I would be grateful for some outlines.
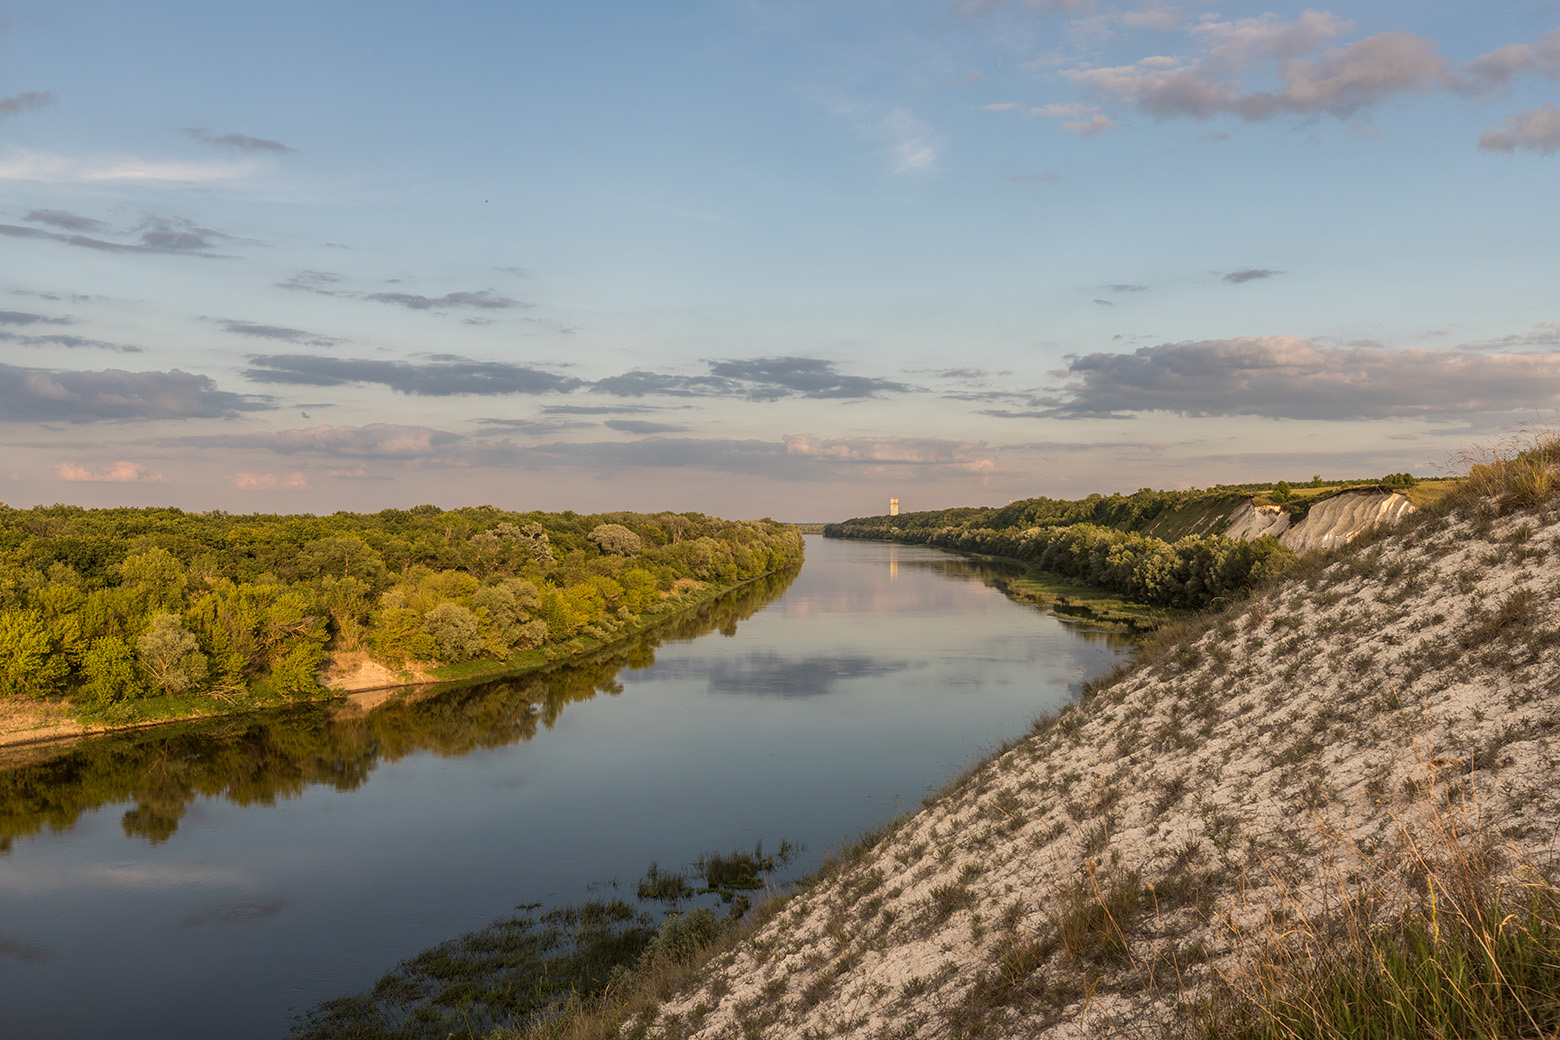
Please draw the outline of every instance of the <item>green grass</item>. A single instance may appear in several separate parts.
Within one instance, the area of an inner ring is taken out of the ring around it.
[[[1047,606],[1057,615],[1083,619],[1099,625],[1125,631],[1142,632],[1152,631],[1169,620],[1188,615],[1190,611],[1144,605],[1131,602],[1114,593],[1045,572],[1016,561],[1010,561],[1024,567],[1026,573],[1021,577],[1000,582],[996,585],[1013,599]]]

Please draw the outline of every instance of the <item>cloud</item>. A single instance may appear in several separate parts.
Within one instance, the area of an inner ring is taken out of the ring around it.
[[[652,468],[692,468],[744,474],[761,474],[782,479],[806,479],[810,468],[787,456],[783,443],[755,440],[663,438],[649,438],[630,441],[552,443],[522,450],[507,444],[495,445],[478,456],[480,460],[495,463],[521,462],[533,465],[578,466],[605,473]]]
[[[53,371],[0,364],[0,421],[60,421],[77,423],[104,420],[218,418],[273,407],[268,399],[219,390],[211,378],[178,370],[133,372],[114,369],[99,371]]]
[[[460,308],[503,309],[518,307],[527,308],[533,306],[489,290],[453,292],[437,298],[403,293],[377,293],[367,294],[363,298],[372,301],[399,305],[415,310],[451,309]]]
[[[603,425],[615,431],[638,435],[686,432],[687,427],[680,425],[653,421],[620,419],[606,421]]]
[[[465,453],[463,460],[472,464],[537,467],[577,467],[604,474],[660,468],[696,469],[789,481],[849,481],[883,474],[912,477],[930,472],[987,473],[996,470],[993,460],[979,457],[977,446],[933,439],[859,438],[828,440],[796,434],[779,441],[650,437],[633,441],[557,442],[526,448],[507,442],[485,445]]]
[[[0,119],[8,118],[25,112],[32,111],[54,104],[59,99],[53,91],[40,92],[30,91],[21,94],[7,97],[0,97]]]
[[[641,397],[651,395],[684,397],[695,396],[735,396],[739,391],[738,385],[731,380],[707,376],[688,376],[654,373],[641,370],[634,370],[618,376],[603,378],[590,384],[590,391],[624,397]]]
[[[254,323],[238,320],[224,320],[220,323],[226,331],[234,334],[257,338],[269,339],[322,347],[331,346],[341,342],[338,338],[326,337],[289,327]]]
[[[906,173],[930,168],[936,163],[940,149],[938,137],[930,127],[906,108],[895,106],[888,113],[864,126],[863,130],[869,136],[885,143],[892,158],[894,173]]]
[[[1206,59],[1211,66],[1239,71],[1256,62],[1292,58],[1311,53],[1349,28],[1351,23],[1338,19],[1329,12],[1310,10],[1304,12],[1293,21],[1285,22],[1272,13],[1235,21],[1208,20],[1192,26],[1188,32],[1212,44]]]
[[[1224,275],[1222,279],[1225,283],[1236,284],[1242,284],[1249,281],[1269,279],[1280,275],[1284,272],[1275,270],[1250,268],[1232,272]]]
[[[187,185],[237,180],[254,173],[253,164],[246,162],[218,161],[196,162],[176,160],[148,160],[135,157],[108,157],[80,160],[44,152],[21,151],[0,159],[0,181],[35,181],[58,185],[68,183],[125,183]]]
[[[542,406],[541,411],[548,414],[593,415],[616,414],[639,414],[655,412],[662,410],[653,406],[637,405],[607,405],[603,406],[559,404]]]
[[[464,439],[459,435],[425,427],[375,423],[357,427],[323,425],[311,428],[237,434],[195,435],[181,437],[171,442],[181,446],[201,448],[257,448],[284,455],[314,454],[336,458],[416,459],[429,457]]]
[[[1508,87],[1519,75],[1534,73],[1549,79],[1560,79],[1560,28],[1546,34],[1535,44],[1513,44],[1491,51],[1468,64],[1466,71],[1467,89],[1476,90]]]
[[[233,243],[256,244],[249,240],[240,239],[213,229],[199,226],[186,219],[154,216],[145,219],[135,230],[139,232],[139,242],[116,242],[77,233],[61,233],[14,225],[0,224],[0,234],[17,238],[48,240],[109,253],[134,254],[191,255],[214,259],[228,259],[229,255],[210,252],[218,246]],[[33,211],[37,213],[57,214],[61,211]]]
[[[816,459],[833,463],[878,468],[887,466],[946,467],[977,472],[991,472],[996,468],[992,459],[970,457],[976,446],[965,443],[932,438],[862,438],[822,439],[805,435],[787,435],[783,439],[788,455]]]
[[[43,348],[96,349],[128,353],[139,353],[143,351],[137,346],[120,344],[72,335],[59,333],[36,335],[24,335],[0,330],[0,341],[14,343],[22,346]]]
[[[329,272],[305,270],[299,272],[283,282],[275,283],[277,287],[327,296],[349,296],[355,294],[327,288],[345,281],[345,276]]]
[[[529,436],[549,435],[572,429],[588,428],[596,424],[577,420],[559,419],[516,419],[484,418],[475,420],[484,428],[478,431],[477,436],[499,436],[508,433],[516,433]]]
[[[31,222],[41,223],[71,231],[82,232],[101,232],[109,227],[105,222],[75,214],[68,211],[51,209],[41,209],[28,212],[26,219]]]
[[[25,326],[35,324],[53,324],[60,325],[73,323],[71,319],[52,317],[24,312],[0,310],[0,325],[10,325]]]
[[[1092,136],[1108,129],[1114,124],[1112,120],[1105,116],[1098,106],[1079,103],[1055,103],[1032,109],[1030,113],[1058,119],[1063,130],[1084,137]]]
[[[1297,338],[1273,336],[1167,344],[1141,348],[1130,354],[1093,354],[1071,358],[1067,371],[1070,381],[1053,395],[1036,399],[1033,415],[1051,417],[1103,417],[1155,411],[1194,416],[1252,415],[1307,420],[1346,420],[1394,417],[1430,417],[1553,409],[1560,401],[1560,355],[1545,353],[1477,354],[1463,351],[1391,350],[1375,347],[1323,348]]]
[[[69,482],[155,483],[163,481],[161,474],[150,474],[144,464],[121,460],[104,469],[94,472],[74,463],[64,462],[58,463],[54,468],[57,475],[61,480]]]
[[[241,490],[266,490],[282,488],[296,490],[306,490],[310,488],[304,473],[298,472],[282,476],[270,473],[237,472],[227,478]]]
[[[1377,34],[1314,57],[1303,57],[1339,35],[1348,25],[1327,12],[1309,11],[1288,22],[1270,14],[1237,21],[1206,21],[1187,30],[1205,52],[1190,59],[1155,55],[1129,65],[1062,69],[1061,76],[1087,90],[1098,101],[1123,105],[1158,120],[1185,118],[1205,120],[1228,115],[1253,122],[1283,115],[1353,117],[1395,97],[1455,88],[1458,82],[1448,61],[1436,52],[1435,41],[1402,30]],[[1031,111],[1062,120],[1064,128],[1087,136],[1111,125],[1108,117],[1084,102],[1051,104]],[[1278,90],[1250,89],[1239,77],[1253,66],[1279,80]]]
[[[1527,332],[1510,334],[1481,342],[1459,344],[1456,349],[1476,351],[1505,350],[1523,346],[1537,346],[1553,349],[1560,348],[1560,322],[1542,322],[1536,324]]]
[[[755,400],[772,400],[794,396],[815,399],[851,398],[856,399],[874,397],[881,393],[906,391],[912,388],[904,384],[877,378],[843,375],[836,372],[833,363],[819,359],[787,356],[713,362],[709,366],[713,377],[747,385],[746,395]]]
[[[786,356],[778,357],[707,362],[710,374],[699,376],[657,373],[640,370],[598,380],[589,385],[590,391],[625,397],[640,397],[652,395],[685,397],[700,396],[738,397],[758,401],[771,401],[792,397],[815,399],[865,399],[884,393],[913,390],[910,386],[884,379],[845,375],[836,371],[833,363],[822,359]]]
[[[732,695],[796,698],[826,696],[834,692],[838,683],[849,679],[890,675],[913,667],[909,663],[875,656],[848,654],[831,654],[790,657],[767,652],[755,652],[736,657],[688,657],[658,665],[648,676],[651,681],[705,682],[710,693]]]
[[[145,219],[137,229],[140,233],[140,243],[152,251],[170,253],[193,253],[210,256],[209,250],[218,246],[233,243],[257,244],[250,240],[243,240],[210,228],[199,226],[187,219],[153,216]]]
[[[295,354],[252,356],[244,375],[253,381],[297,385],[332,386],[356,383],[382,384],[400,393],[422,396],[531,394],[566,392],[580,386],[583,381],[530,367],[499,362],[476,361],[452,355],[437,355],[428,362],[384,361]]]
[[[1284,110],[1304,114],[1325,112],[1343,119],[1397,95],[1427,93],[1447,84],[1449,69],[1446,60],[1435,53],[1435,41],[1406,32],[1381,33],[1327,54],[1313,62],[1293,60],[1279,64],[1284,86],[1278,103]]]
[[[1148,287],[1140,284],[1122,283],[1112,283],[1103,287],[1115,293],[1134,293],[1146,291]]]
[[[1542,106],[1508,117],[1502,128],[1489,130],[1482,134],[1478,146],[1483,150],[1510,153],[1520,150],[1547,155],[1560,150],[1560,107],[1547,102]]]
[[[277,141],[253,137],[236,133],[217,135],[207,128],[201,127],[186,128],[186,134],[194,139],[205,143],[251,151],[278,153],[296,153],[295,149]]]
[[[139,254],[158,253],[167,251],[134,244],[117,243],[78,234],[66,234],[44,231],[40,229],[14,225],[0,224],[0,235],[17,238],[52,240],[79,247],[114,253]]]

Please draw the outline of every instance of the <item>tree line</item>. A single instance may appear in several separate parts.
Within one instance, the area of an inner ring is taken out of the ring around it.
[[[1189,536],[1171,543],[1156,537],[1089,522],[1057,522],[1047,526],[1014,527],[901,525],[852,521],[827,527],[825,536],[905,542],[1022,560],[1044,570],[1120,594],[1135,602],[1165,607],[1202,608],[1284,571],[1295,557],[1271,535],[1249,541],[1213,536]],[[1105,503],[1077,503],[1073,514],[1098,515],[1103,512],[1132,518],[1125,522],[1146,523],[1155,501],[1137,496],[1090,496]],[[1069,511],[1057,508],[1050,515],[1063,518]]]
[[[674,608],[690,587],[729,586],[801,563],[802,539],[792,528],[772,521],[727,521],[694,513],[513,513],[488,506],[446,510],[433,506],[320,516],[235,515],[163,509],[10,508],[0,505],[0,697],[66,697],[89,713],[161,695],[296,697],[321,694],[318,675],[331,651],[361,652],[391,667],[471,661],[547,661],[617,637]]]

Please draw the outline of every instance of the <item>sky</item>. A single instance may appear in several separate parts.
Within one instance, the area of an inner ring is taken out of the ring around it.
[[[0,2],[0,502],[292,513],[489,504],[508,509],[678,511],[814,522],[908,510],[1251,481],[1449,472],[1459,454],[1554,420],[1560,379],[1560,0],[1381,0],[1320,7],[1134,0],[696,0],[668,3],[214,3]]]

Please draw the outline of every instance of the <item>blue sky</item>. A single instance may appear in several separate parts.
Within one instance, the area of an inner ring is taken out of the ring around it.
[[[909,509],[1262,479],[1434,472],[1456,451],[1553,416],[1560,386],[1560,2],[1356,4],[1327,7],[1084,0],[616,4],[50,4],[0,6],[0,501],[293,512],[492,502],[505,508],[687,510],[812,521],[883,512],[891,494]]]

